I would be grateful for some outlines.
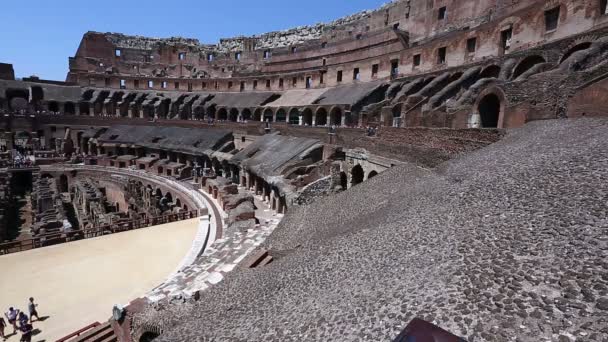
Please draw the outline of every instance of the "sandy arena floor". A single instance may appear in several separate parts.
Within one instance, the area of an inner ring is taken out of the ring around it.
[[[41,317],[48,316],[47,320],[33,323],[34,328],[40,330],[33,341],[53,341],[96,321],[103,322],[110,317],[113,304],[126,304],[131,300],[144,294],[159,284],[171,273],[175,270],[190,248],[197,229],[197,218],[150,228],[44,248],[0,257],[0,311],[6,312],[11,305],[27,312],[27,299],[32,295],[38,304]],[[19,334],[11,337],[7,341],[19,341]],[[12,328],[8,328],[5,333],[12,333]]]

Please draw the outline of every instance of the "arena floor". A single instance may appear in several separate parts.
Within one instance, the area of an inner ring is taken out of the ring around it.
[[[5,313],[10,305],[27,311],[27,300],[31,295],[37,300],[40,317],[49,316],[43,322],[33,322],[34,328],[40,331],[35,337],[34,341],[53,341],[96,321],[103,322],[110,317],[113,304],[126,304],[131,300],[144,294],[162,282],[168,275],[174,271],[190,248],[197,229],[197,219],[194,219],[160,226],[18,253],[0,257],[1,280],[0,285],[0,310]],[[7,341],[19,341],[19,335],[13,335]],[[6,333],[12,333],[12,328],[7,328]]]

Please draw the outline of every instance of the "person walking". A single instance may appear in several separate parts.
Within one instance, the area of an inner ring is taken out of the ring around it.
[[[33,317],[36,316],[36,320],[40,320],[40,318],[36,308],[39,305],[34,303],[34,298],[30,296],[28,304],[28,309],[30,317],[30,322],[33,322]]]
[[[8,323],[12,325],[14,330],[13,329],[13,333],[14,335],[17,331],[17,319],[19,312],[19,310],[15,309],[12,307],[10,307],[8,312],[5,313],[5,315],[8,321]]]
[[[6,337],[4,331],[7,325],[7,324],[3,317],[0,317],[0,337],[4,340],[2,341],[6,341],[7,338]]]

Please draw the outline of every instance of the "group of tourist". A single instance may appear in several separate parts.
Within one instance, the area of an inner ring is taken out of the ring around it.
[[[38,321],[40,318],[37,309],[38,304],[34,303],[34,298],[30,297],[27,305],[29,314],[29,317],[23,312],[10,306],[9,310],[3,315],[7,318],[0,317],[0,337],[5,341],[11,336],[17,334],[17,330],[22,333],[20,341],[25,342],[30,342],[33,332],[32,322],[34,316]],[[11,325],[13,329],[13,332],[10,336],[5,334],[5,328]]]

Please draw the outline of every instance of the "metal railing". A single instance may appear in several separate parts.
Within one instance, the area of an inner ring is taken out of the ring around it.
[[[89,229],[44,234],[23,240],[0,243],[0,255],[9,254],[73,241],[98,237],[106,235],[150,227],[168,223],[180,221],[195,218],[199,216],[199,210],[193,210],[184,212],[143,219],[138,219],[122,222],[115,224],[101,226]]]

